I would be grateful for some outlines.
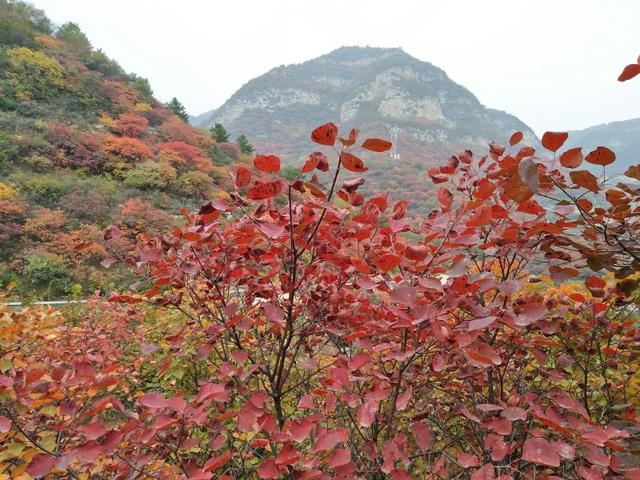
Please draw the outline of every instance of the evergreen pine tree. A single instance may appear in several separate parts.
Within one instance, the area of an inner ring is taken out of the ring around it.
[[[184,106],[178,101],[176,97],[173,97],[167,106],[173,113],[186,122],[190,121],[189,120],[189,116]]]
[[[216,122],[210,129],[209,131],[212,137],[216,142],[221,143],[229,141],[229,137],[228,133],[222,124]]]
[[[247,138],[243,133],[236,138],[236,142],[242,154],[248,154],[246,155],[253,153],[255,149],[254,148],[249,142]]]

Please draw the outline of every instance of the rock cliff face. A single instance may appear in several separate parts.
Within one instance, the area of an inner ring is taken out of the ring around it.
[[[260,152],[278,153],[286,163],[296,162],[315,148],[309,139],[309,133],[315,126],[330,121],[336,122],[343,131],[355,126],[361,129],[362,135],[390,136],[390,129],[397,129],[400,160],[383,159],[369,165],[373,178],[369,184],[378,189],[398,188],[405,194],[414,195],[416,173],[421,177],[421,189],[432,189],[423,175],[429,166],[443,162],[450,155],[467,148],[485,151],[489,141],[506,142],[513,130],[521,130],[530,145],[538,140],[530,128],[514,116],[484,107],[473,94],[450,79],[443,70],[413,57],[401,50],[365,47],[342,47],[328,54],[301,64],[277,67],[244,85],[224,104],[216,110],[198,117],[194,121],[198,126],[209,127],[215,122],[221,122],[233,136],[244,132]]]
[[[514,130],[522,130],[526,141],[535,142],[535,135],[526,125],[511,115],[484,107],[471,92],[449,79],[445,72],[429,63],[414,58],[399,49],[343,47],[326,55],[301,64],[277,67],[244,85],[220,109],[196,118],[196,123],[205,128],[219,121],[233,134],[246,133],[261,150],[274,144],[287,144],[287,154],[297,156],[305,154],[307,149],[295,148],[305,146],[307,132],[316,125],[331,120],[342,124],[345,128],[355,125],[379,134],[388,134],[389,127],[398,127],[400,141],[421,144],[439,149],[485,145],[491,140],[502,141]],[[286,131],[286,138],[280,136]]]

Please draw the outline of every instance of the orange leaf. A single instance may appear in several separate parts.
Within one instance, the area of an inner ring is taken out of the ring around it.
[[[261,200],[265,199],[270,198],[278,194],[282,189],[282,184],[280,180],[276,180],[274,181],[261,183],[257,183],[247,192],[247,197],[252,200]]]
[[[573,182],[577,185],[584,188],[590,190],[595,193],[598,193],[599,189],[598,186],[597,179],[594,175],[584,169],[579,171],[574,171],[570,172],[570,176]]]
[[[518,131],[515,131],[511,136],[509,142],[511,146],[513,146],[517,144],[523,139],[523,135],[522,132]]]
[[[585,158],[586,161],[593,164],[604,166],[608,165],[614,162],[616,158],[615,153],[606,147],[602,146],[598,146],[595,150],[591,151]]]
[[[490,205],[483,205],[482,207],[478,208],[475,212],[469,219],[466,224],[469,227],[477,227],[482,226],[487,224],[491,221],[492,217],[492,209]]]
[[[623,82],[631,79],[640,74],[640,64],[630,64],[625,67],[622,72],[618,78],[618,81]]]
[[[241,188],[249,184],[251,178],[251,174],[250,170],[243,166],[239,166],[236,171],[235,184],[237,188]]]
[[[542,139],[542,144],[546,149],[550,151],[555,152],[564,144],[568,137],[568,133],[564,132],[544,132]]]
[[[353,128],[350,132],[348,138],[340,138],[340,142],[344,145],[346,146],[350,146],[354,144],[357,138],[359,131],[358,129]]]
[[[363,161],[359,158],[347,152],[342,152],[341,157],[342,165],[348,170],[355,172],[364,172],[368,170],[364,165]]]
[[[524,202],[532,197],[533,193],[527,185],[520,179],[519,175],[512,175],[507,181],[504,186],[504,193],[506,197],[518,203]]]
[[[361,147],[374,152],[382,152],[386,151],[390,149],[392,145],[392,143],[386,140],[378,138],[367,138],[363,143]]]
[[[330,122],[315,128],[311,134],[311,139],[316,143],[329,146],[334,145],[338,133],[338,129],[336,125]]]
[[[438,200],[444,211],[448,211],[452,204],[453,200],[453,196],[449,190],[445,188],[440,188],[437,195]]]
[[[280,160],[277,156],[273,155],[257,155],[254,160],[254,164],[257,169],[269,173],[276,173],[280,171]]]
[[[560,157],[560,163],[563,167],[570,168],[576,168],[582,163],[583,159],[582,149],[579,147],[575,147],[577,148],[572,148],[562,153]]]
[[[401,258],[399,255],[391,253],[386,253],[377,258],[374,262],[377,267],[384,272],[386,272],[398,266],[401,262]]]

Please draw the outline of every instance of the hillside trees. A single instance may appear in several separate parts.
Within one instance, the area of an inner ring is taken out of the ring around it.
[[[168,108],[177,116],[184,121],[188,123],[189,116],[184,106],[180,103],[176,97],[173,97],[167,105]]]
[[[205,196],[225,196],[219,192],[230,185],[227,165],[247,161],[234,144],[226,144],[221,151],[206,131],[192,127],[155,99],[148,80],[126,72],[102,51],[94,51],[77,24],[67,22],[55,31],[40,11],[18,1],[0,1],[0,174],[1,178],[0,235],[4,241],[0,261],[0,283],[17,282],[11,293],[17,297],[68,294],[65,288],[40,290],[27,277],[28,256],[55,252],[53,243],[23,234],[25,224],[38,218],[42,208],[64,212],[64,226],[60,235],[73,235],[91,226],[102,228],[119,219],[121,209],[131,198],[137,198],[151,209],[152,217],[167,225],[155,210],[165,210],[170,219],[183,205],[194,209]],[[106,289],[124,285],[119,272],[100,270],[93,254],[77,257],[65,249],[57,258],[71,272],[66,287],[79,278],[79,264],[87,262],[82,288],[89,292],[98,287]],[[132,239],[141,232],[126,228]]]
[[[223,125],[219,123],[215,123],[209,130],[212,137],[217,143],[223,143],[229,141],[229,135]]]
[[[249,155],[253,153],[255,149],[254,148],[249,142],[247,138],[243,133],[236,138],[236,143],[242,154]]]

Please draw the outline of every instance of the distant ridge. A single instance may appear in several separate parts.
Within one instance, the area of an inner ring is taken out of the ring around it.
[[[401,162],[382,162],[379,169],[371,163],[370,187],[375,189],[394,188],[401,194],[415,196],[415,189],[432,189],[423,175],[428,167],[463,149],[484,150],[490,141],[504,142],[514,130],[524,132],[525,143],[536,143],[537,139],[532,130],[515,116],[483,106],[469,90],[450,79],[442,69],[413,57],[399,48],[341,47],[327,54],[303,63],[277,67],[245,84],[219,108],[196,117],[193,121],[196,126],[209,127],[215,122],[221,122],[233,137],[244,132],[260,152],[272,152],[280,154],[285,162],[291,164],[315,148],[307,136],[313,127],[332,120],[345,130],[355,126],[363,130],[362,134],[388,137],[390,128],[399,128],[398,147],[401,154]]]

